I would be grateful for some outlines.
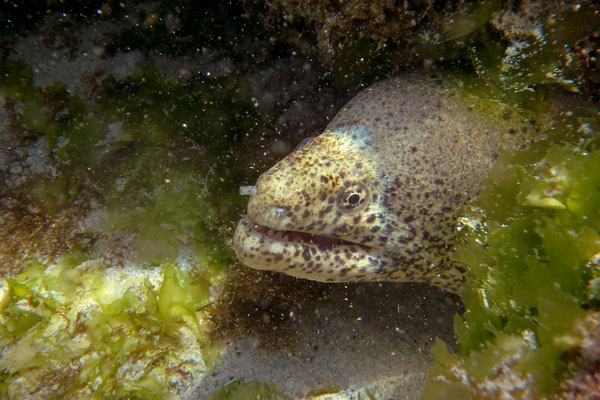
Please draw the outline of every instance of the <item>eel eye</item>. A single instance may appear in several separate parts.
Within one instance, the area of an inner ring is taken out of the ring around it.
[[[355,211],[364,208],[368,201],[368,190],[364,185],[356,184],[346,187],[339,197],[338,201],[338,205],[342,211]]]

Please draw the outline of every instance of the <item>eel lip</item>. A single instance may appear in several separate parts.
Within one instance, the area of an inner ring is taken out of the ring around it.
[[[237,230],[243,229],[250,234],[262,236],[264,240],[273,242],[294,243],[315,245],[321,248],[325,247],[330,248],[345,245],[362,247],[368,250],[368,247],[341,239],[311,234],[307,232],[279,230],[264,226],[254,222],[246,215],[239,221],[236,233],[237,238]]]
[[[389,276],[393,261],[380,250],[338,239],[334,239],[300,232],[278,231],[260,225],[252,221],[248,216],[244,216],[239,222],[234,235],[233,244],[234,250],[239,260],[248,267],[261,270],[276,271],[301,278],[325,282],[338,282],[384,280]]]

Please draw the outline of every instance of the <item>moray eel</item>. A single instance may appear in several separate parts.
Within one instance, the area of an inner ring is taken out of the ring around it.
[[[322,134],[308,141],[260,176],[255,186],[241,188],[241,193],[250,195],[247,214],[239,221],[234,237],[234,248],[238,258],[246,265],[256,269],[276,271],[297,277],[326,282],[379,281],[407,281],[426,282],[456,294],[466,278],[462,267],[449,259],[454,247],[458,210],[479,192],[494,161],[501,151],[525,147],[535,134],[535,122],[518,115],[509,106],[465,94],[461,80],[451,75],[435,75],[412,73],[380,82],[362,91],[341,109]]]

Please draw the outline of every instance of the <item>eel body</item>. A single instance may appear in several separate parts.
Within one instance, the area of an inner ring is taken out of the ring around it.
[[[245,193],[250,195],[247,214],[239,221],[234,237],[234,250],[244,265],[257,269],[276,271],[301,278],[326,282],[379,281],[411,281],[426,282],[456,293],[465,279],[462,267],[448,259],[453,250],[457,229],[457,211],[480,192],[493,162],[501,151],[525,147],[534,135],[534,124],[511,111],[507,106],[465,95],[460,78],[413,73],[380,82],[362,91],[341,109],[322,134],[305,143],[260,176],[255,186],[245,188]]]

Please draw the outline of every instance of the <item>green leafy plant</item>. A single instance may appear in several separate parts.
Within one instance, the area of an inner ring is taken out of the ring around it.
[[[0,392],[4,398],[18,398],[33,394],[47,398],[118,398],[161,399],[170,397],[168,372],[180,369],[188,374],[201,374],[214,362],[218,349],[210,344],[205,335],[206,324],[202,322],[201,311],[209,302],[210,275],[183,270],[172,264],[165,264],[160,269],[159,282],[150,283],[149,274],[112,270],[108,274],[101,262],[80,260],[70,255],[55,265],[47,266],[40,263],[31,263],[15,279],[6,279],[1,298],[0,325],[0,343],[3,349],[0,367],[3,378],[0,382]],[[187,336],[197,343],[198,351],[182,357],[190,345],[181,343]]]
[[[424,398],[495,398],[501,395],[529,398],[553,393],[564,379],[569,361],[568,353],[584,345],[580,329],[589,307],[594,306],[597,293],[594,282],[598,275],[598,266],[591,261],[600,251],[600,151],[587,152],[565,145],[553,145],[543,141],[527,151],[503,158],[491,171],[489,187],[478,198],[477,210],[465,226],[463,240],[454,257],[467,266],[471,281],[461,294],[466,307],[466,313],[454,321],[460,348],[459,354],[450,354],[440,341],[433,348],[436,360]]]

